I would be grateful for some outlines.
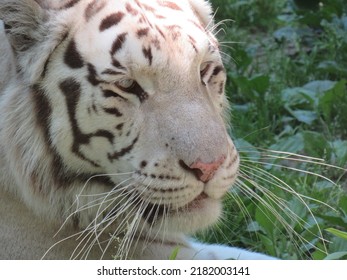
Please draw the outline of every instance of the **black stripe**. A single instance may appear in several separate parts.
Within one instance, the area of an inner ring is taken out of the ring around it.
[[[106,6],[106,2],[101,0],[95,0],[88,4],[88,5],[85,11],[85,18],[87,22],[98,13]]]
[[[121,123],[117,125],[116,128],[117,130],[121,131],[123,128],[124,127],[124,123]]]
[[[67,32],[63,33],[62,34],[61,39],[60,41],[51,52],[47,58],[44,64],[43,70],[41,74],[41,78],[44,78],[46,76],[51,57],[52,55],[55,51],[61,44],[65,42],[65,41],[68,37],[69,33]]]
[[[166,37],[164,33],[159,26],[156,25],[156,29],[165,40],[166,38]]]
[[[100,84],[100,81],[96,78],[98,77],[97,72],[93,64],[88,63],[88,75],[87,80],[94,86],[96,86]]]
[[[98,130],[97,132],[93,134],[93,137],[102,137],[108,139],[108,142],[109,140],[110,144],[113,144],[114,143],[114,139],[115,137],[110,131],[104,130]]]
[[[78,4],[80,0],[72,0],[70,1],[61,8],[62,9],[66,9],[71,8],[77,4]]]
[[[198,49],[196,45],[196,41],[192,36],[188,35],[189,39],[189,41],[191,45],[195,51],[197,53],[198,53]]]
[[[122,157],[131,152],[131,151],[137,142],[139,137],[140,136],[136,137],[130,145],[124,148],[117,152],[115,152],[112,154],[108,154],[108,159],[112,162],[119,159],[121,157]]]
[[[63,187],[68,185],[74,180],[69,180],[70,177],[65,177],[65,173],[64,166],[61,159],[52,146],[52,142],[50,136],[50,132],[49,130],[52,112],[51,104],[49,102],[44,92],[37,84],[32,87],[32,95],[35,106],[36,120],[38,124],[42,130],[45,143],[52,156],[51,169],[52,167],[53,178],[55,182],[57,188]],[[39,184],[39,182],[36,183]]]
[[[124,115],[116,108],[103,108],[104,112],[108,114],[115,115],[116,117],[120,117]]]
[[[116,54],[115,53],[119,51],[122,47],[125,41],[127,34],[128,33],[123,33],[119,35],[118,35],[112,46],[110,53],[112,57]]]
[[[133,16],[134,16],[138,15],[139,11],[132,7],[131,4],[127,3],[126,6],[126,8],[127,12]]]
[[[43,137],[47,148],[52,157],[52,161],[50,166],[52,171],[52,176],[55,183],[55,187],[60,188],[66,188],[72,184],[77,183],[83,184],[91,177],[98,174],[74,173],[65,169],[63,162],[61,158],[56,151],[56,149],[52,147],[53,145],[50,137],[50,133],[49,129],[50,125],[52,112],[52,108],[50,103],[43,90],[37,85],[33,85],[31,88],[31,94],[35,108],[36,117],[36,121],[43,133]],[[108,176],[99,176],[92,179],[92,182],[96,182],[110,187],[114,187],[114,184]],[[111,135],[105,135],[109,132],[106,132],[104,137],[111,139]],[[38,175],[36,176],[37,180],[36,184],[40,184]]]
[[[122,96],[113,91],[109,90],[103,90],[103,94],[105,98],[112,98],[110,97],[120,98],[124,100],[127,100]]]
[[[97,168],[99,165],[91,160],[87,159],[79,150],[80,145],[86,145],[90,143],[90,137],[87,135],[82,133],[78,125],[76,114],[76,107],[79,101],[81,93],[81,88],[80,84],[73,79],[69,78],[60,83],[60,88],[64,95],[65,96],[68,113],[73,135],[73,144],[71,150],[75,154],[80,158],[88,162]]]
[[[76,44],[74,39],[71,39],[64,54],[64,61],[66,65],[73,69],[78,69],[83,67],[84,65],[84,63],[82,57],[78,51],[76,45]]]
[[[124,69],[125,71],[126,68],[122,65],[121,64],[119,61],[114,58],[112,58],[112,64],[115,68]]]
[[[31,87],[31,91],[35,108],[36,118],[36,120],[41,129],[42,129],[46,146],[50,147],[51,145],[50,134],[49,129],[50,125],[49,125],[51,117],[52,111],[51,105],[50,104],[48,100],[40,86],[36,84]]]
[[[151,47],[145,48],[144,46],[142,50],[142,51],[144,55],[149,61],[149,65],[153,64],[152,63],[153,58],[152,51]]]
[[[101,74],[112,75],[124,75],[124,73],[119,71],[116,71],[112,69],[106,68],[108,69],[104,70]]]
[[[79,4],[77,3],[81,0],[71,0],[70,2],[64,5],[61,9],[67,9],[71,8],[77,4]]]
[[[72,152],[81,159],[88,162],[95,167],[99,167],[99,164],[89,159],[84,155],[80,151],[80,146],[90,144],[90,139],[93,137],[104,137],[108,139],[113,144],[114,136],[104,130],[99,130],[94,133],[85,134],[80,130],[76,116],[76,107],[79,101],[81,93],[81,85],[72,78],[68,78],[60,83],[60,88],[65,97],[68,111],[69,118],[73,136],[73,143],[71,149]]]
[[[179,11],[183,11],[182,10],[176,3],[169,1],[158,1],[158,3],[160,6],[168,8]]]
[[[125,15],[125,14],[121,12],[117,12],[117,13],[112,14],[105,18],[101,23],[99,28],[101,32],[106,30],[116,25],[122,20]]]
[[[137,37],[140,38],[144,36],[147,36],[149,32],[150,29],[148,27],[146,28],[142,28],[137,31]]]
[[[49,62],[50,62],[51,55],[49,55],[49,56],[46,60],[44,64],[43,71],[41,73],[41,78],[44,78],[46,76]]]

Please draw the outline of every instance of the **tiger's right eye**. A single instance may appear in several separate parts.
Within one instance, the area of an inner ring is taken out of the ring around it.
[[[120,89],[126,92],[131,91],[131,89],[135,86],[136,82],[132,79],[123,79],[119,81],[114,84]]]

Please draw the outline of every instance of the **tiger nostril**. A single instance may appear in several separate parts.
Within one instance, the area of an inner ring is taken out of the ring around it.
[[[191,173],[199,180],[201,180],[199,179],[203,176],[203,172],[200,169],[196,168],[192,168],[187,165],[183,160],[179,160],[179,165],[185,170]]]
[[[197,179],[205,183],[206,183],[212,179],[215,173],[223,163],[224,162],[226,157],[222,156],[219,160],[209,163],[204,163],[203,161],[199,160],[198,160],[189,166],[182,160],[179,161],[179,165],[185,170],[195,175]]]

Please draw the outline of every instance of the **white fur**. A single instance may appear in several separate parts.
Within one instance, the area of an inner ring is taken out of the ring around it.
[[[102,20],[117,10],[125,11],[128,4],[134,5],[133,1],[124,0],[115,2],[106,0],[104,8],[87,23],[83,15],[90,0],[82,0],[71,9],[59,10],[66,2],[25,0],[21,1],[5,1],[0,8],[0,16],[9,27],[8,34],[0,27],[0,50],[4,54],[0,64],[0,160],[1,204],[0,247],[5,248],[0,254],[1,258],[101,258],[108,258],[115,254],[122,258],[151,259],[167,259],[175,248],[180,247],[178,259],[266,259],[271,257],[236,248],[192,242],[185,236],[212,225],[221,215],[221,199],[235,181],[239,159],[233,143],[228,135],[223,117],[226,101],[225,94],[219,90],[226,80],[222,70],[213,76],[212,72],[222,65],[220,55],[212,43],[216,39],[205,29],[212,22],[210,5],[206,1],[196,0],[176,1],[180,9],[171,9],[153,0],[141,2],[156,8],[156,14],[145,12],[157,29],[144,38],[138,35],[138,17],[127,15],[119,23],[100,33],[99,27]],[[116,57],[125,68],[121,78],[101,74],[111,67],[110,49],[121,31],[129,33]],[[195,163],[212,163],[222,160],[221,164],[208,182],[198,180],[194,173],[181,166],[183,161],[188,167]],[[65,50],[73,38],[84,63],[83,67],[73,69],[64,63]],[[121,92],[115,85],[125,79],[135,80],[148,95],[143,103],[137,96]],[[85,63],[91,64],[103,81],[101,85],[91,85],[87,78],[90,73]],[[207,60],[211,68],[207,81],[201,81],[200,70]],[[94,177],[109,177],[114,187],[99,181],[90,181]],[[102,90],[110,90],[122,96],[105,99]],[[104,113],[105,109],[121,109],[121,117]],[[76,92],[63,92],[63,82],[69,82],[70,89],[78,87]],[[51,236],[63,225],[59,241]],[[151,205],[162,205],[164,213],[159,215],[159,209]],[[110,141],[107,131],[115,135],[116,141]],[[160,37],[160,28],[171,31]],[[175,24],[182,24],[182,29],[170,28]],[[152,58],[143,51],[150,47]],[[72,149],[78,136],[78,150]],[[74,221],[78,221],[78,229],[73,228]],[[34,213],[26,211],[24,205],[28,206]],[[122,131],[115,127],[122,123]],[[148,217],[153,210],[153,221]],[[11,192],[19,199],[12,199]],[[165,17],[159,19],[158,12]]]

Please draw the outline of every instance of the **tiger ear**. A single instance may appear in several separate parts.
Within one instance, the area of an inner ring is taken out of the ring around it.
[[[208,1],[204,0],[189,0],[191,6],[194,12],[200,21],[201,24],[206,28],[210,26],[213,26],[214,21],[213,18],[213,12],[211,4]]]
[[[7,35],[10,43],[16,55],[19,54],[33,47],[37,43],[41,41],[49,33],[44,29],[45,13],[36,1],[32,0],[1,0],[0,9],[0,19],[4,22]]]

